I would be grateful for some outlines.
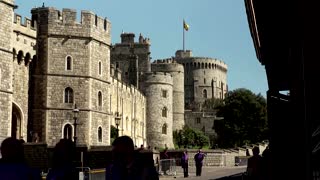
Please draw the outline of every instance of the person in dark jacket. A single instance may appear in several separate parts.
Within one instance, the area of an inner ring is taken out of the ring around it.
[[[200,148],[197,153],[194,157],[195,162],[196,166],[196,176],[201,176],[203,163],[203,160],[205,156],[204,153],[203,154]]]
[[[247,168],[247,173],[249,180],[261,180],[262,178],[262,170],[263,166],[262,162],[262,158],[259,154],[260,152],[259,147],[255,146],[252,150],[253,154],[253,156],[248,159]]]
[[[3,180],[41,180],[40,170],[39,172],[28,167],[27,163],[25,161],[24,152],[23,141],[17,139],[12,137],[9,137],[4,140],[1,144],[1,153],[2,157],[0,160],[0,179]]]
[[[46,178],[48,180],[64,180],[79,179],[78,177],[78,173],[74,164],[74,161],[75,149],[73,141],[70,139],[61,139],[56,145],[54,149],[53,158],[53,162],[52,167],[49,172]]]
[[[188,173],[188,154],[187,150],[185,150],[182,155],[181,161],[181,165],[183,169],[184,175],[184,177],[188,177],[189,176]]]
[[[138,151],[134,152],[134,146],[133,142],[131,138],[127,136],[121,136],[114,140],[112,145],[113,147],[112,151],[113,157],[113,161],[106,169],[106,180],[159,180],[158,174],[154,165],[153,159],[151,160],[144,158],[142,154]]]

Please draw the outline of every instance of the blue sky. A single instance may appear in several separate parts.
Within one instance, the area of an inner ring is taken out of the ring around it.
[[[120,35],[122,31],[135,33],[137,41],[139,33],[151,39],[151,55],[153,60],[174,56],[176,50],[182,49],[182,23],[184,18],[190,27],[189,31],[185,33],[185,48],[193,51],[193,56],[199,56],[217,58],[222,60],[228,64],[228,80],[229,90],[240,88],[245,88],[249,89],[255,93],[260,93],[265,96],[268,88],[266,76],[264,67],[257,60],[246,17],[244,2],[243,0],[151,0],[44,0],[16,0],[15,2],[19,7],[15,12],[23,16],[31,17],[30,12],[31,8],[42,6],[43,1],[46,6],[55,7],[58,9],[66,8],[77,9],[79,16],[81,10],[91,10],[99,16],[106,17],[112,22],[112,44],[120,42]]]

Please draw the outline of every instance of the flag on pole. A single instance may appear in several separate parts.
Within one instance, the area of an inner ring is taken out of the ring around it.
[[[183,19],[183,26],[186,31],[188,31],[189,27],[189,26]]]

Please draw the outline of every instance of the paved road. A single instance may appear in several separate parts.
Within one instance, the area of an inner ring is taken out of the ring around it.
[[[195,168],[193,168],[189,167],[189,177],[187,178],[183,178],[183,172],[181,167],[177,167],[177,174],[174,178],[174,176],[160,176],[160,179],[166,180],[173,179],[178,179],[183,180],[181,179],[202,180],[212,180],[227,176],[228,176],[244,172],[246,171],[246,166],[237,166],[233,167],[203,167],[202,172],[202,176],[198,177],[195,174]]]

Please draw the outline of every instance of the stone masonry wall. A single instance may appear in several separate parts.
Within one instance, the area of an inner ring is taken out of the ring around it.
[[[0,136],[5,137],[11,135],[11,123],[12,101],[12,76],[13,72],[12,61],[12,52],[11,35],[13,27],[12,26],[13,18],[12,13],[13,15],[13,7],[5,3],[13,4],[15,2],[12,0],[6,0],[0,3],[0,14],[1,12],[0,21],[0,118],[1,116],[0,122],[1,126],[0,127]]]

